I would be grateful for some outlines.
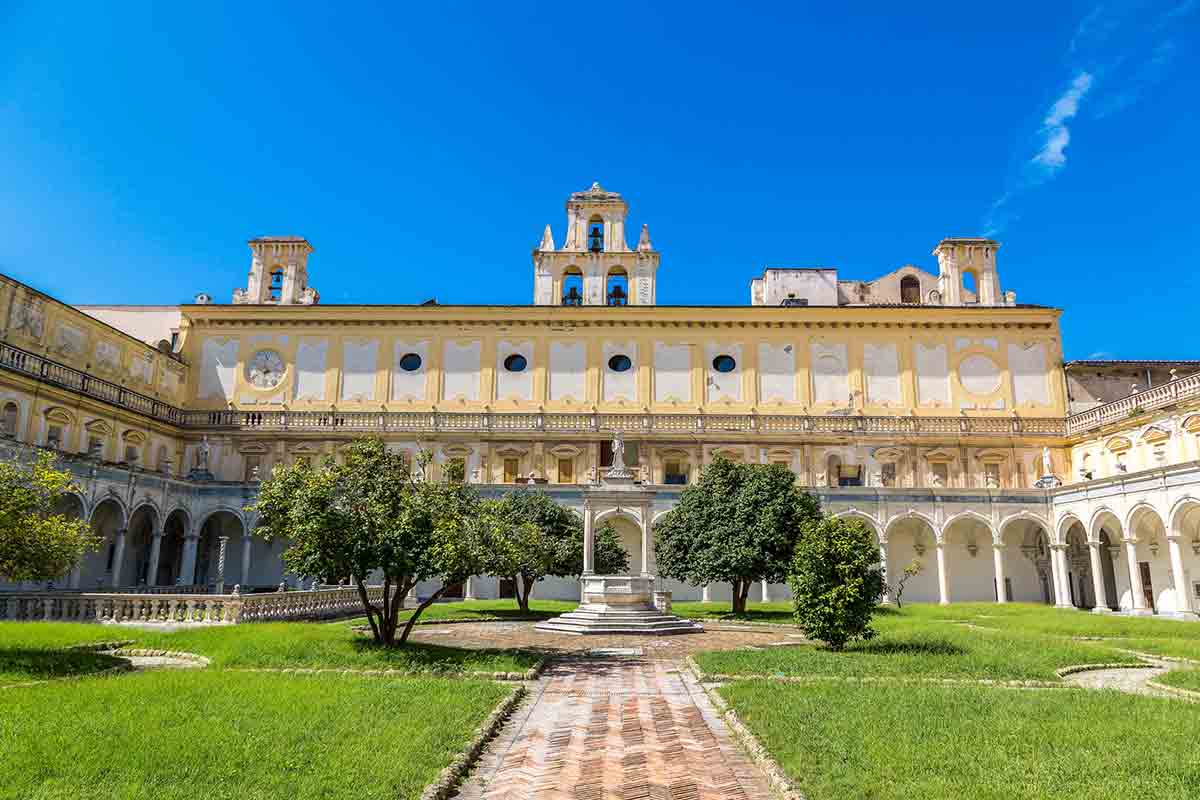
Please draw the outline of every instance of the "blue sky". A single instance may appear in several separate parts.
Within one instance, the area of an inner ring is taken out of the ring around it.
[[[935,271],[932,247],[944,236],[990,234],[1001,240],[1001,282],[1023,302],[1062,306],[1067,357],[1200,357],[1196,310],[1200,267],[1200,10],[1198,0],[1153,2],[967,4],[762,4],[736,11],[728,4],[351,4],[345,12],[326,4],[0,4],[0,270],[73,303],[179,303],[205,290],[225,303],[249,267],[248,237],[298,233],[314,243],[309,276],[326,302],[528,303],[533,292],[529,253],[548,221],[562,243],[566,195],[597,180],[630,201],[630,244],[644,221],[663,255],[658,300],[666,304],[746,304],[749,280],[765,265],[837,266],[846,278],[871,278],[909,262]]]

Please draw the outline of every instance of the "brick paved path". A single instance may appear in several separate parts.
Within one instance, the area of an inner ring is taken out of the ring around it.
[[[765,800],[770,796],[765,779],[739,748],[701,689],[676,661],[582,656],[556,662],[531,689],[530,695],[490,746],[457,796],[463,800],[727,800]]]

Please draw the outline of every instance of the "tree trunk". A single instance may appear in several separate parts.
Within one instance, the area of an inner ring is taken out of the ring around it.
[[[731,584],[732,602],[732,613],[737,614],[744,614],[746,610],[746,598],[748,593],[749,581],[736,580]]]
[[[360,599],[363,605],[369,623],[372,631],[373,638],[376,643],[381,643],[382,641],[380,628],[376,621],[375,617],[381,611],[370,603],[365,583],[363,579],[357,579],[356,583],[358,590]]]
[[[520,610],[528,615],[529,612],[529,601],[534,587],[535,579],[530,576],[522,574],[520,577],[521,581],[517,585],[517,594]]]
[[[406,643],[409,635],[413,627],[424,610],[440,598],[447,587],[443,582],[443,585],[437,590],[425,601],[418,606],[406,623],[399,639],[399,644],[402,645]]]

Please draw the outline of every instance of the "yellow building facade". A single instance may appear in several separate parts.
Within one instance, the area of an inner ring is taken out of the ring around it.
[[[671,264],[654,248],[646,225],[631,248],[626,239],[627,202],[597,185],[570,195],[562,247],[548,225],[532,255],[532,305],[325,305],[309,282],[312,245],[298,236],[252,239],[248,277],[227,305],[200,294],[194,304],[170,307],[68,306],[10,279],[0,280],[0,408],[11,448],[50,447],[65,455],[86,487],[76,510],[98,521],[111,546],[63,581],[67,586],[212,585],[218,547],[226,551],[224,582],[260,587],[298,579],[283,574],[278,552],[253,537],[254,520],[245,510],[259,480],[278,464],[332,457],[356,436],[379,435],[398,450],[433,452],[435,473],[453,459],[488,493],[531,484],[580,509],[584,488],[601,481],[615,431],[626,440],[626,460],[655,499],[644,510],[612,517],[631,550],[717,453],[744,462],[783,462],[836,513],[859,515],[875,528],[893,570],[918,557],[931,565],[907,592],[931,601],[1013,599],[1074,602],[1073,572],[1059,563],[1055,494],[1080,481],[1080,459],[1099,458],[1086,430],[1071,432],[1058,309],[1022,304],[1001,287],[997,241],[947,238],[932,250],[936,268],[903,265],[872,280],[843,280],[833,268],[769,268],[752,280],[746,306],[658,306],[658,280],[671,280]],[[1196,461],[1195,436],[1170,441],[1172,463]],[[578,596],[577,583],[549,581],[542,596]],[[721,596],[721,587],[674,587],[678,597]],[[464,589],[482,597],[502,588],[482,577]],[[785,587],[762,587],[762,596],[783,596]],[[652,552],[638,568],[652,573]]]

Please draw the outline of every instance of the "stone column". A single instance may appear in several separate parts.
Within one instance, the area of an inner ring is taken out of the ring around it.
[[[82,563],[78,563],[72,570],[69,577],[69,582],[68,584],[70,589],[78,589],[80,586],[82,566]]]
[[[1178,535],[1167,537],[1170,560],[1175,589],[1176,605],[1176,612],[1182,615],[1194,616],[1196,612],[1192,608],[1189,589],[1188,577],[1184,565],[1182,551]]]
[[[179,583],[183,585],[190,585],[195,583],[195,572],[198,542],[200,537],[196,534],[185,536],[179,576]]]
[[[475,600],[475,590],[473,578],[469,576],[466,580],[464,586],[464,600]]]
[[[645,577],[650,575],[649,567],[650,547],[651,543],[650,520],[650,509],[644,506],[641,510],[641,575]]]
[[[882,603],[890,603],[890,591],[887,583],[888,579],[888,564],[887,543],[882,541],[879,545],[881,571],[884,582],[884,592],[882,598]]]
[[[120,586],[122,568],[122,564],[124,557],[126,532],[126,528],[119,528],[115,534],[114,555],[111,576],[111,585],[115,588]]]
[[[249,585],[250,568],[251,562],[253,538],[247,531],[242,538],[242,554],[240,580],[240,584],[245,590]]]
[[[1063,604],[1063,586],[1060,573],[1060,563],[1058,557],[1058,552],[1057,545],[1050,545],[1050,554],[1051,580],[1053,591],[1053,602],[1056,607],[1061,607]]]
[[[594,575],[594,551],[593,512],[589,503],[584,503],[584,532],[583,575]]]
[[[1094,612],[1101,613],[1107,611],[1108,601],[1104,581],[1100,549],[1102,544],[1098,541],[1088,541],[1089,548],[1090,562],[1095,600]]]
[[[217,538],[219,543],[218,560],[218,572],[215,590],[215,594],[224,594],[225,576],[226,555],[228,536],[221,536]]]
[[[1132,609],[1136,612],[1146,612],[1146,607],[1144,593],[1144,588],[1141,577],[1141,573],[1138,565],[1136,549],[1137,539],[1130,537],[1124,538],[1127,564],[1130,580]]]
[[[149,588],[157,585],[157,575],[160,558],[162,540],[165,535],[165,530],[160,530],[153,533],[147,568],[146,584]]]
[[[761,581],[762,602],[766,603],[771,602],[770,593],[769,583],[766,579]]]
[[[1058,560],[1058,572],[1061,589],[1061,605],[1066,608],[1075,608],[1074,604],[1071,598],[1071,588],[1069,568],[1069,564],[1067,554],[1068,549],[1066,545],[1059,545],[1056,551]]]
[[[948,605],[950,601],[949,598],[948,577],[945,553],[945,547],[943,542],[939,540],[936,545],[936,556],[938,575],[939,603],[942,605]]]
[[[702,588],[702,596],[701,601],[706,603],[711,602],[711,594],[710,585],[706,584]]]
[[[1006,578],[1004,564],[1004,559],[1005,547],[1003,543],[997,542],[993,542],[993,560],[994,574],[996,585],[997,603],[1007,603],[1010,599],[1007,595]]]

